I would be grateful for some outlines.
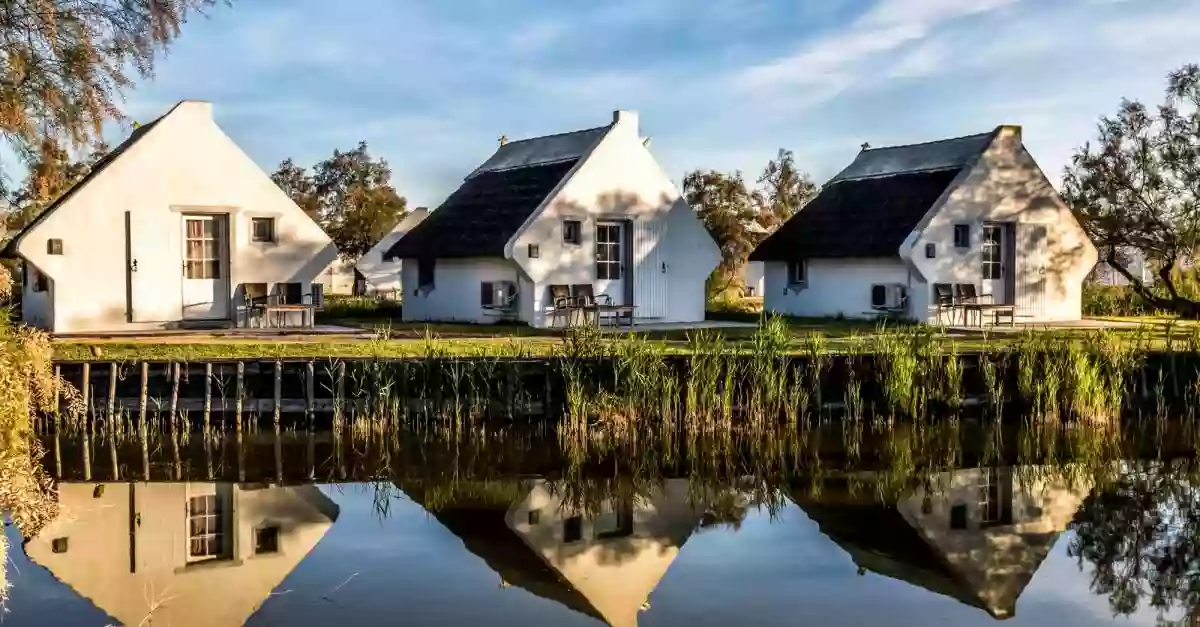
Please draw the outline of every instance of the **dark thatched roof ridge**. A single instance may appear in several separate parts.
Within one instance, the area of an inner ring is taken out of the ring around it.
[[[427,258],[503,257],[507,242],[576,165],[577,158],[550,163],[500,170],[478,172],[464,181],[460,187],[423,221],[406,234],[384,254],[384,259]]]
[[[961,172],[961,167],[846,180],[837,180],[824,187],[820,194],[755,249],[748,258],[752,261],[780,261],[825,258],[898,258],[900,245]]]

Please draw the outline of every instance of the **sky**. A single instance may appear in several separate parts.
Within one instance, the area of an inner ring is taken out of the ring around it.
[[[217,122],[267,172],[288,156],[306,166],[363,140],[393,168],[393,184],[413,205],[437,206],[469,172],[494,152],[500,135],[515,139],[605,125],[616,108],[636,110],[656,157],[677,182],[691,169],[742,170],[751,181],[781,147],[794,151],[798,165],[821,183],[850,162],[864,141],[876,146],[920,142],[989,131],[999,124],[1022,124],[1026,145],[1056,184],[1074,149],[1094,137],[1099,116],[1114,113],[1122,97],[1159,103],[1169,71],[1200,59],[1200,5],[1196,0],[531,0],[353,0],[238,0],[190,20],[152,79],[142,81],[125,98],[128,117],[145,123],[186,98],[212,101]]]

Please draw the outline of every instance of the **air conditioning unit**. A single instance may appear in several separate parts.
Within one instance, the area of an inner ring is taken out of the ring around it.
[[[493,281],[481,283],[481,306],[485,308],[494,309],[506,309],[511,307],[515,304],[517,291],[516,284],[510,281]]]
[[[871,288],[871,307],[876,310],[897,310],[902,309],[906,306],[907,300],[907,285],[896,283],[890,283],[888,284],[873,284]]]

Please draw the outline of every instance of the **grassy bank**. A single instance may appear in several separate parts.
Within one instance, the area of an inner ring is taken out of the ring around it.
[[[193,361],[215,359],[286,358],[401,358],[430,356],[487,357],[530,357],[558,355],[564,348],[566,334],[561,331],[512,326],[392,324],[360,325],[375,336],[371,339],[351,339],[316,336],[282,337],[277,341],[185,336],[126,339],[66,339],[53,342],[54,359],[68,361]],[[917,328],[938,343],[953,343],[959,351],[987,351],[1014,345],[1031,336],[1068,340],[1086,341],[1098,331],[1083,329],[1020,332],[948,331],[925,327],[881,326],[871,322],[844,320],[779,318],[784,326],[781,351],[800,355],[814,338],[819,338],[824,351],[835,354],[862,352],[880,339]],[[1106,320],[1137,324],[1104,332],[1138,349],[1174,348],[1188,350],[1200,345],[1200,327],[1191,322],[1146,317],[1133,319],[1110,318]],[[633,337],[652,343],[667,354],[691,354],[694,349],[691,339],[695,330],[636,332]],[[751,352],[757,349],[760,334],[757,328],[745,327],[715,330],[730,350]],[[598,334],[593,341],[607,351],[614,352],[631,336],[622,333]]]

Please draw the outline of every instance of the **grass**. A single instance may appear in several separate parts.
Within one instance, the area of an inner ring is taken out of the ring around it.
[[[352,339],[316,336],[284,337],[277,340],[177,336],[130,339],[60,339],[53,342],[54,359],[68,361],[205,360],[263,358],[395,358],[426,356],[431,341],[442,356],[495,356],[518,352],[530,356],[552,356],[559,353],[565,337],[561,331],[510,325],[501,326],[398,323],[365,327],[375,335],[372,339]],[[870,321],[781,318],[779,333],[787,336],[785,353],[803,354],[812,337],[821,337],[821,350],[833,355],[859,350],[868,350],[882,337],[898,333],[927,334],[935,345],[953,339],[957,352],[975,352],[1019,343],[1022,333],[990,334],[980,331],[943,333],[934,328],[894,326],[882,330]],[[1109,320],[1137,323],[1137,327],[1114,329],[1112,334],[1123,342],[1144,349],[1188,346],[1188,338],[1200,331],[1198,324],[1159,317]],[[636,334],[666,354],[693,354],[688,330],[640,332]],[[757,329],[750,327],[721,329],[724,346],[732,352],[750,353],[756,349]],[[1079,328],[1038,332],[1047,338],[1085,340],[1096,332]],[[596,341],[613,345],[621,340],[621,334],[605,334]]]

